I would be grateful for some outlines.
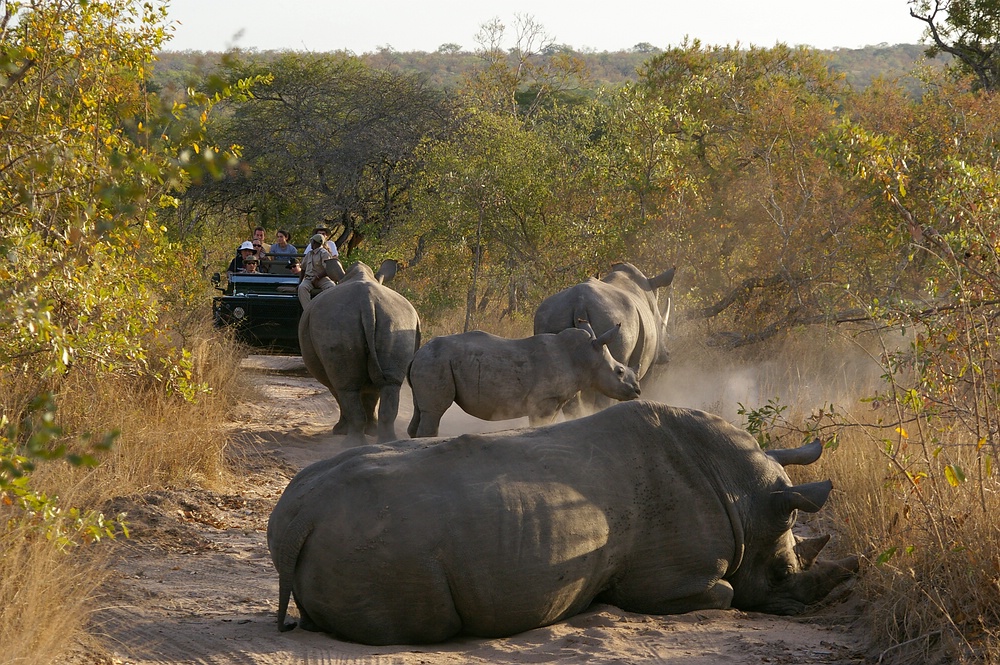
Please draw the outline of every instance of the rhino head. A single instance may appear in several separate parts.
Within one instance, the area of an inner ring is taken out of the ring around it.
[[[796,536],[791,530],[796,520],[797,511],[816,512],[824,505],[832,489],[832,484],[829,480],[793,486],[781,467],[790,464],[809,464],[819,458],[823,448],[818,440],[798,449],[769,451],[767,455],[775,473],[773,484],[745,528],[745,544],[743,558],[735,572],[727,578],[734,590],[732,606],[740,609],[785,615],[799,614],[809,605],[820,601],[839,584],[856,574],[859,568],[859,557],[851,556],[836,560],[818,561],[818,555],[830,539],[829,535],[807,538]]]
[[[590,350],[587,362],[591,367],[592,387],[599,392],[609,397],[622,401],[636,399],[641,395],[641,391],[637,369],[629,367],[615,359],[607,348],[607,344],[620,334],[621,322],[597,336],[587,319],[579,319],[576,326],[590,333]]]

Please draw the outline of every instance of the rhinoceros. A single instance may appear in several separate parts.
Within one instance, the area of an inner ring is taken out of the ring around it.
[[[629,263],[616,263],[601,280],[592,278],[551,295],[538,306],[534,319],[534,333],[555,333],[574,326],[578,319],[587,319],[596,330],[604,330],[618,322],[622,323],[621,334],[608,347],[613,357],[627,366],[636,368],[641,381],[654,367],[665,365],[669,359],[665,330],[669,312],[661,315],[657,299],[657,290],[672,283],[675,267],[649,279],[637,268]],[[583,391],[579,399],[568,404],[566,410],[573,415],[578,415],[583,407],[605,406],[607,402],[591,391]]]
[[[309,302],[300,318],[298,332],[302,358],[309,373],[330,390],[340,407],[341,418],[333,433],[346,433],[348,444],[365,443],[365,432],[377,423],[377,439],[380,443],[397,439],[395,423],[398,412],[400,390],[409,363],[420,344],[420,322],[416,311],[406,298],[383,284],[386,275],[394,274],[394,262],[384,262],[377,275],[365,263],[355,262],[335,286],[323,291]],[[377,403],[379,417],[374,416]]]
[[[816,561],[829,536],[802,539],[791,532],[798,510],[818,511],[833,488],[829,481],[793,485],[782,465],[811,463],[821,455],[820,443],[765,454],[751,435],[708,413],[639,400],[616,404],[589,417],[533,428],[438,439],[410,439],[388,445],[360,447],[307,467],[291,480],[270,516],[266,538],[279,579],[278,628],[284,631],[295,627],[285,619],[292,592],[302,626],[346,640],[376,645],[439,642],[459,634],[486,637],[506,636],[559,621],[583,611],[596,599],[636,613],[664,614],[729,607],[780,614],[800,613],[858,570],[858,557]]]
[[[619,333],[620,325],[616,325],[597,337],[588,322],[580,322],[581,327],[566,329],[556,334],[546,333],[520,339],[508,339],[480,331],[435,337],[415,353],[408,372],[414,407],[407,433],[412,437],[437,436],[440,420],[452,403],[457,403],[466,413],[484,420],[503,420],[527,416],[531,425],[550,424],[562,407],[581,390],[588,388],[622,401],[636,398],[641,394],[635,371],[612,358],[605,346]]]

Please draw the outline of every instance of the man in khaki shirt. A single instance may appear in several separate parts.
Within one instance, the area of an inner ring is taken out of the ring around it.
[[[334,258],[328,250],[323,246],[325,239],[322,235],[316,234],[311,238],[309,251],[303,256],[301,266],[301,280],[298,286],[297,295],[304,309],[311,300],[311,289],[316,288],[325,290],[336,285],[326,273],[325,262]]]

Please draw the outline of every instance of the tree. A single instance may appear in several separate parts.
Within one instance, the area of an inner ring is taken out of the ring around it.
[[[640,71],[640,82],[622,88],[612,99],[613,112],[603,127],[610,179],[625,196],[618,207],[632,226],[630,246],[633,260],[661,266],[665,256],[699,278],[685,305],[690,316],[701,321],[713,342],[730,345],[752,344],[799,325],[856,318],[857,306],[843,285],[875,285],[887,271],[883,261],[853,250],[851,244],[864,238],[864,200],[846,190],[842,180],[834,176],[813,142],[834,124],[846,91],[822,57],[810,51],[779,45],[773,48],[704,48],[696,41],[651,57]]]
[[[372,69],[357,58],[342,54],[285,54],[271,61],[251,56],[227,62],[227,76],[232,80],[266,76],[266,82],[255,87],[253,96],[229,106],[227,115],[214,124],[213,135],[220,144],[240,146],[243,165],[218,182],[207,182],[188,191],[187,204],[193,208],[233,216],[249,225],[286,226],[307,230],[321,222],[339,229],[338,245],[347,248],[347,254],[363,237],[380,238],[389,231],[405,208],[411,178],[408,163],[419,141],[446,128],[450,117],[440,95],[426,87],[420,77]]]
[[[64,432],[58,421],[56,396],[72,375],[91,377],[114,375],[144,381],[161,381],[163,368],[155,363],[151,348],[172,332],[163,328],[162,305],[175,295],[179,283],[168,283],[169,265],[178,253],[159,222],[158,213],[177,204],[175,196],[191,178],[214,171],[226,158],[200,141],[203,129],[197,120],[212,101],[202,96],[192,101],[193,127],[171,108],[161,109],[145,88],[151,61],[165,38],[165,8],[124,0],[97,3],[0,0],[0,142],[5,147],[0,160],[0,281],[0,409],[0,503],[9,505],[11,492],[28,511],[36,511],[40,498],[26,484],[36,458],[67,457],[80,463],[89,459],[67,447],[80,433]]]
[[[958,71],[971,74],[976,78],[978,88],[989,91],[1000,90],[1000,0],[909,0],[911,16],[926,24],[926,34],[933,43],[926,51],[927,56],[932,58],[941,53],[948,53],[956,58]]]
[[[506,27],[498,18],[483,25],[476,37],[482,66],[468,75],[464,87],[464,93],[471,98],[470,104],[495,113],[508,113],[529,119],[545,105],[551,104],[551,100],[572,91],[588,80],[586,67],[582,60],[571,50],[557,46],[542,26],[529,16],[518,15],[515,22],[513,46],[505,47]]]
[[[494,304],[506,315],[520,314],[550,286],[539,276],[548,273],[550,260],[565,261],[573,226],[561,213],[566,203],[559,200],[564,173],[557,148],[540,132],[533,131],[512,115],[472,109],[467,112],[459,129],[448,140],[427,142],[420,157],[424,165],[420,186],[416,189],[409,223],[399,228],[394,247],[404,254],[415,255],[410,283],[422,285],[418,298],[428,303],[424,311],[464,304],[466,330],[477,328],[478,313]]]

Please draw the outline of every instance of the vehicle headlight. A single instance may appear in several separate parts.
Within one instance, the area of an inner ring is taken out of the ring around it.
[[[234,308],[232,312],[233,318],[238,319],[243,319],[245,315],[245,310],[240,306]]]

